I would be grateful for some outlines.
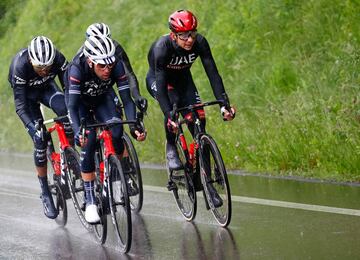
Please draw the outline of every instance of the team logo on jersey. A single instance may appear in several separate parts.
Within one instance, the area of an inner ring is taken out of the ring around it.
[[[37,78],[39,77],[29,80],[29,86],[36,87],[40,87],[46,83],[46,82],[55,78],[57,76],[53,73],[48,74],[50,75],[41,78]]]
[[[109,80],[97,82],[94,80],[89,81],[85,82],[85,85],[84,90],[85,88],[84,94],[90,96],[98,96],[106,92],[112,85],[111,79],[109,79]]]
[[[14,75],[15,80],[15,84],[26,84],[26,80],[25,80],[21,78],[16,75]]]
[[[167,67],[173,69],[182,69],[186,68],[191,67],[192,63],[196,60],[197,56],[195,53],[192,53],[185,56],[178,56],[174,55],[171,60]]]

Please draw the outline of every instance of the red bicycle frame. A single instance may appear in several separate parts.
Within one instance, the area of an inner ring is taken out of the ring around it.
[[[112,135],[110,130],[106,129],[105,129],[101,131],[97,138],[100,140],[103,140],[104,144],[104,148],[105,158],[109,158],[109,156],[115,154],[115,150],[112,141]],[[100,163],[99,167],[100,173],[100,182],[103,183],[104,179],[104,161],[103,159]]]
[[[66,167],[64,158],[63,157],[63,152],[67,147],[71,146],[69,141],[65,133],[65,129],[61,121],[60,120],[68,116],[57,117],[59,118],[50,119],[48,120],[43,122],[44,126],[45,124],[54,123],[47,131],[49,135],[48,144],[51,148],[49,156],[54,169],[54,174],[58,176],[62,175],[62,182],[65,182],[65,171]],[[57,134],[59,141],[59,153],[55,151],[53,143],[51,137],[51,132],[52,134],[55,130]]]
[[[104,164],[111,155],[116,155],[115,149],[112,140],[112,134],[110,129],[108,128],[111,124],[104,123],[100,123],[86,126],[85,123],[84,119],[82,119],[81,126],[81,132],[83,132],[83,136],[85,136],[85,129],[88,128],[103,128],[100,130],[95,130],[100,132],[101,133],[97,133],[97,139],[103,141],[104,157],[99,163],[100,178],[100,182],[103,183],[105,170],[107,168],[105,164]],[[127,121],[115,122],[112,124],[133,124],[138,123],[138,120],[125,120]]]

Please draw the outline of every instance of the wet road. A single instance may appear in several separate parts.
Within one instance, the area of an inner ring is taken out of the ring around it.
[[[140,215],[133,215],[133,243],[129,254],[124,255],[117,252],[114,234],[110,225],[109,236],[104,246],[98,245],[92,235],[85,230],[78,220],[70,200],[68,200],[69,219],[65,228],[61,228],[52,220],[47,219],[43,214],[39,196],[39,185],[34,173],[31,156],[6,158],[0,155],[0,259],[357,259],[360,255],[360,186],[353,186],[260,177],[235,174],[230,175],[233,198],[233,210],[232,221],[228,229],[218,227],[210,212],[206,211],[203,201],[199,199],[198,212],[194,223],[187,223],[180,215],[170,192],[165,191],[166,173],[158,169],[149,169],[143,172],[145,191],[144,205]]]

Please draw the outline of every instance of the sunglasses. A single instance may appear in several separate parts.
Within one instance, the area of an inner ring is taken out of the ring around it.
[[[95,67],[96,65],[99,69],[104,70],[107,68],[110,70],[111,69],[115,66],[115,61],[114,63],[108,64],[95,64]]]
[[[189,31],[175,34],[179,37],[180,40],[187,41],[190,37],[190,36],[194,39],[196,37],[197,31],[195,30],[191,31]]]

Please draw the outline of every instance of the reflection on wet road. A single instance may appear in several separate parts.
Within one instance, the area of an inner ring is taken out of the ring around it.
[[[360,256],[360,226],[359,209],[360,187],[356,186],[327,184],[323,183],[234,175],[230,176],[233,198],[233,210],[232,221],[228,229],[218,227],[210,212],[206,211],[204,202],[199,193],[198,213],[193,223],[186,222],[179,213],[171,193],[165,189],[166,173],[160,169],[144,170],[143,175],[145,186],[144,206],[140,215],[133,215],[133,240],[132,247],[128,255],[120,254],[116,248],[116,238],[110,224],[109,236],[104,246],[98,245],[92,235],[83,228],[76,215],[70,199],[68,201],[69,219],[65,228],[59,228],[55,222],[46,218],[43,214],[39,196],[39,185],[33,171],[31,157],[8,157],[0,156],[0,259],[219,259],[302,259],[306,258],[317,259],[354,259]]]

